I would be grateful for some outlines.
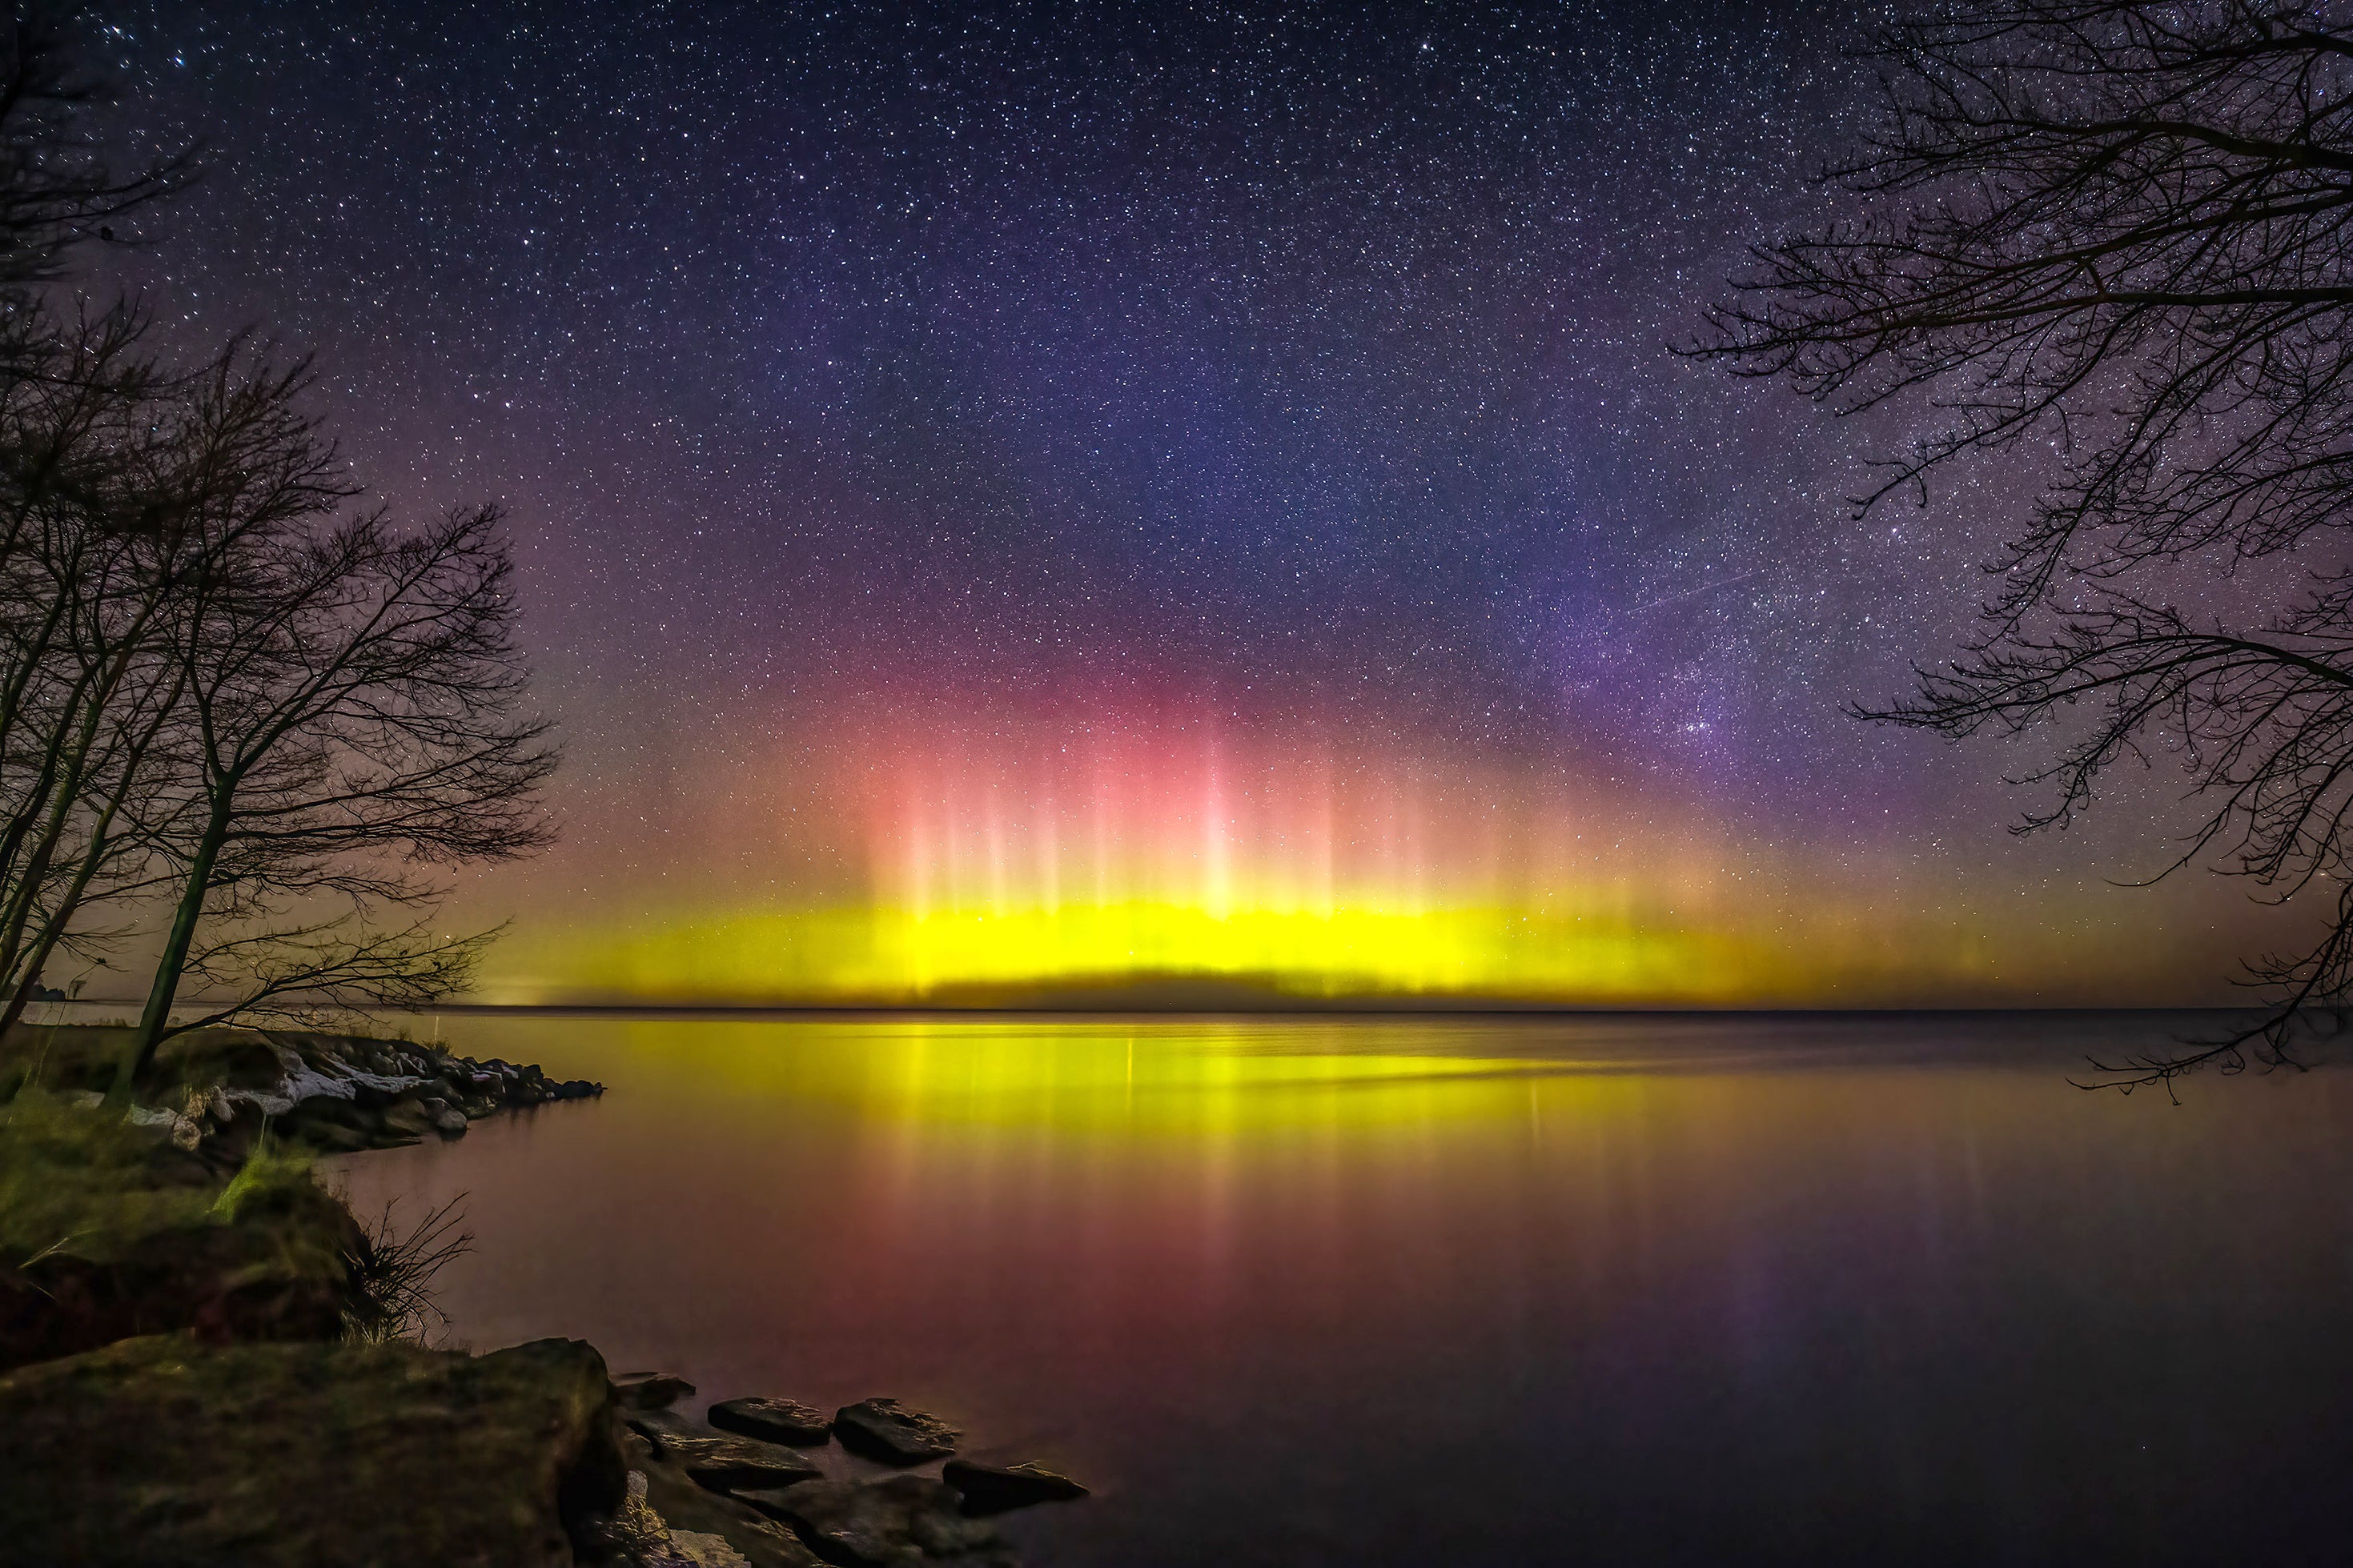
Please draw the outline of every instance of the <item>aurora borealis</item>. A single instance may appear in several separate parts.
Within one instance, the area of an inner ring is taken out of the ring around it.
[[[1721,5],[1286,6],[280,5],[223,2],[109,7],[143,138],[204,142],[216,174],[116,269],[199,340],[260,320],[318,363],[356,471],[403,507],[497,498],[511,506],[542,690],[568,742],[557,850],[469,887],[454,917],[516,922],[491,963],[490,999],[757,1003],[1131,1001],[1799,1005],[2211,999],[2258,929],[2233,889],[2194,881],[2127,891],[2171,782],[2126,784],[2091,833],[2012,842],[2017,754],[1948,749],[1846,718],[1949,643],[1980,591],[1975,563],[2033,486],[2007,468],[1965,474],[1928,508],[1847,516],[1862,464],[1906,434],[1902,410],[1864,427],[1672,354],[1750,236],[1805,207],[1801,175],[1843,135],[1855,89],[1831,44],[1843,7]]]

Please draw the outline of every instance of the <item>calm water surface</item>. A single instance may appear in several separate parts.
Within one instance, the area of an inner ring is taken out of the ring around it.
[[[2063,1079],[2084,1051],[2158,1043],[2180,1020],[2072,1016],[1952,1018],[738,1022],[449,1016],[452,1047],[606,1080],[607,1098],[480,1124],[463,1140],[340,1163],[356,1205],[411,1214],[459,1193],[478,1247],[442,1278],[454,1337],[479,1349],[554,1333],[593,1340],[617,1367],[680,1370],[712,1397],[762,1392],[832,1405],[884,1392],[956,1418],[978,1453],[1045,1461],[1096,1486],[1094,1500],[1012,1518],[1030,1563],[1104,1565],[1902,1563],[2342,1563],[2353,1559],[2353,1081],[2340,1072],[2192,1082],[2183,1102],[2077,1093]]]

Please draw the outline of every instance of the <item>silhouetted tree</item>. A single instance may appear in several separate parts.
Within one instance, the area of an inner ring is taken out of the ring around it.
[[[269,371],[236,342],[196,374],[172,374],[153,352],[142,311],[59,304],[55,286],[77,244],[136,241],[127,224],[140,208],[194,179],[191,159],[167,156],[126,172],[89,128],[105,92],[79,12],[17,3],[0,15],[0,1032],[18,1018],[55,952],[100,953],[131,924],[92,924],[92,910],[162,906],[162,952],[115,1093],[124,1096],[165,1035],[184,987],[201,1022],[355,1004],[421,1004],[462,983],[489,933],[451,937],[433,929],[441,868],[522,853],[548,837],[534,794],[554,761],[542,721],[522,711],[526,674],[514,642],[510,554],[489,508],[404,530],[381,510],[355,512],[346,468],[305,407],[306,373]]]
[[[96,401],[108,412],[78,439],[99,449],[88,477],[66,487],[51,484],[8,574],[46,634],[37,650],[43,679],[14,708],[0,761],[15,777],[11,814],[0,830],[0,984],[8,987],[0,1030],[19,1017],[50,954],[61,946],[89,956],[106,938],[74,924],[91,904],[157,892],[153,861],[188,794],[171,782],[195,765],[177,710],[189,687],[176,637],[195,595],[257,533],[297,524],[353,493],[347,479],[314,453],[288,461],[311,439],[309,421],[291,405],[302,389],[301,374],[245,375],[241,346],[233,344],[204,376],[173,378],[122,373],[43,382],[74,410]],[[138,341],[129,333],[101,339],[101,346]]]
[[[149,322],[136,308],[57,304],[43,287],[62,274],[69,251],[87,240],[131,241],[114,226],[195,177],[186,154],[147,161],[128,173],[90,129],[91,110],[109,97],[103,78],[87,68],[89,20],[66,5],[11,4],[0,19],[0,1029],[20,1014],[47,954],[69,934],[48,927],[58,908],[72,909],[107,879],[109,833],[98,834],[94,860],[72,843],[92,788],[100,819],[120,817],[102,799],[134,781],[158,727],[140,655],[169,585],[135,548],[161,520],[155,495],[138,493],[144,455],[156,445],[154,401],[170,384],[144,345]]]
[[[319,1005],[416,1005],[460,985],[485,936],[441,937],[430,930],[439,868],[522,855],[550,838],[535,794],[556,761],[543,721],[522,710],[528,673],[515,641],[511,556],[494,508],[460,510],[421,529],[398,529],[382,510],[346,514],[340,458],[295,405],[296,381],[260,376],[269,410],[254,450],[232,467],[234,493],[207,509],[199,526],[234,535],[206,545],[172,619],[173,658],[191,768],[165,785],[186,795],[163,847],[182,871],[157,970],[115,1091],[124,1096],[164,1037],[184,979],[220,999],[186,1025]],[[240,391],[225,362],[217,397]],[[385,908],[408,911],[396,929],[380,923]]]
[[[2250,965],[2276,1005],[2246,1030],[2102,1068],[2110,1084],[2165,1082],[2200,1065],[2286,1062],[2299,1019],[2353,989],[2353,890],[2346,854],[2353,796],[2353,24],[2323,5],[2217,0],[2160,5],[2054,0],[1965,0],[1888,26],[1869,39],[1885,96],[1862,154],[1825,176],[1850,197],[1850,216],[1759,247],[1699,351],[1728,358],[1741,374],[1784,377],[1845,413],[1918,394],[1940,411],[1940,427],[1886,469],[1861,509],[1925,487],[1933,470],[1968,453],[2018,451],[2052,462],[2047,490],[2000,560],[1981,636],[1959,659],[1924,674],[1915,697],[1876,716],[1955,736],[2051,728],[2057,752],[2035,776],[2054,791],[2021,830],[2067,824],[2116,762],[2169,752],[2189,770],[2200,822],[2168,869],[2201,860],[2251,879],[2279,900],[2312,890],[2331,903],[2325,937],[2307,949]]]

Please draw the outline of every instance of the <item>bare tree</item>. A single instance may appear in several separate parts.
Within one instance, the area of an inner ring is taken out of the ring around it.
[[[170,574],[138,559],[141,535],[154,533],[169,498],[137,492],[144,455],[156,445],[152,414],[169,384],[144,346],[149,321],[134,306],[57,305],[41,287],[61,276],[70,251],[86,241],[131,242],[137,237],[115,226],[194,180],[196,166],[186,153],[147,160],[128,172],[90,128],[92,111],[111,97],[105,78],[90,69],[90,19],[68,5],[14,3],[0,18],[0,993],[28,996],[48,952],[70,934],[50,917],[80,904],[114,860],[103,831],[79,852],[69,852],[71,834],[86,815],[84,795],[111,773],[113,804],[97,803],[98,818],[112,823],[160,726],[140,665],[147,632],[170,588]],[[23,1010],[15,998],[0,1016],[0,1032]]]
[[[2353,886],[2346,861],[2353,786],[2353,27],[2324,5],[2246,0],[1961,0],[1871,37],[1885,98],[1862,155],[1825,174],[1852,216],[1760,247],[1698,350],[1752,375],[1780,376],[1844,413],[1918,397],[1942,412],[1935,433],[1887,467],[1859,509],[1926,489],[1934,471],[1971,453],[2052,451],[2048,487],[1999,562],[1980,637],[1881,718],[1955,736],[2049,729],[2055,753],[2031,775],[2053,790],[2021,830],[2066,825],[2116,762],[2170,752],[2187,771],[2198,824],[2165,868],[2200,863],[2248,878],[2277,900],[2310,894],[2328,905],[2319,942],[2249,965],[2273,1004],[2251,1027],[2100,1068],[2109,1084],[2166,1083],[2204,1064],[2288,1063],[2299,1024],[2353,990]]]
[[[69,485],[48,483],[10,575],[37,614],[42,640],[0,638],[0,655],[43,672],[47,690],[0,715],[0,774],[12,809],[0,829],[0,984],[12,991],[0,1013],[0,1031],[20,1016],[50,955],[60,947],[88,955],[113,934],[75,926],[90,905],[159,892],[153,862],[187,794],[171,786],[171,770],[195,766],[186,738],[173,722],[189,684],[175,637],[190,595],[256,532],[292,525],[352,493],[347,480],[308,451],[310,423],[292,405],[303,389],[301,374],[247,375],[242,347],[233,343],[204,375],[174,378],[153,373],[73,376],[47,384],[73,410],[98,400],[110,413],[76,439],[98,449],[88,477]]]
[[[182,871],[153,986],[115,1088],[123,1096],[165,1036],[183,980],[230,992],[206,1019],[301,1005],[414,1004],[460,984],[483,936],[436,936],[429,919],[442,868],[520,856],[549,840],[535,793],[556,762],[544,722],[522,710],[528,674],[515,642],[511,557],[495,508],[459,510],[421,529],[401,530],[381,510],[344,515],[340,461],[320,433],[283,400],[265,455],[237,468],[249,481],[203,524],[236,537],[207,548],[175,614],[172,634],[193,770],[174,784],[188,793],[167,850]],[[375,918],[386,905],[413,913],[388,934]]]
[[[155,369],[137,352],[144,323],[134,311],[118,310],[61,321],[37,345],[20,345],[19,363],[37,362],[43,374],[0,377],[0,889],[11,886],[27,841],[56,794],[67,742],[104,677],[107,654],[86,659],[89,639],[109,622],[127,530],[143,521],[146,500],[125,493],[139,449],[149,442],[142,419],[159,387]]]
[[[89,127],[106,84],[83,68],[86,17],[63,8],[14,4],[0,17],[0,1033],[16,1021],[57,952],[95,957],[133,924],[95,910],[163,907],[162,951],[137,1035],[116,1077],[121,1097],[152,1058],[185,986],[205,1022],[360,1003],[419,1004],[462,984],[490,933],[448,935],[432,919],[445,867],[522,854],[548,838],[534,794],[555,760],[543,722],[522,711],[526,674],[514,642],[510,558],[494,510],[478,509],[405,530],[382,510],[353,512],[346,467],[304,407],[305,371],[268,371],[237,342],[197,374],[171,374],[151,353],[141,311],[60,307],[49,288],[82,241],[136,242],[131,217],[195,178],[189,157],[161,157],[125,174]]]

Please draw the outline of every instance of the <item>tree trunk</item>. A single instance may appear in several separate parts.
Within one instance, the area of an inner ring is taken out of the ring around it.
[[[33,909],[81,788],[90,754],[106,710],[127,665],[130,650],[127,647],[96,692],[90,695],[70,754],[63,765],[63,778],[53,784],[54,797],[48,820],[17,879],[16,894],[0,914],[0,982],[15,974]]]
[[[167,1026],[170,1011],[186,961],[216,860],[226,837],[235,784],[216,780],[215,803],[204,836],[197,846],[138,1028],[121,1060],[108,1102],[128,1104],[136,1079],[149,1068]]]
[[[90,831],[90,839],[72,880],[44,923],[5,1011],[0,1011],[0,1040],[4,1040],[26,1010],[47,961],[69,929],[109,848],[111,824],[138,781],[143,759],[176,700],[181,688],[178,682],[123,761],[121,775]],[[0,975],[9,972],[0,964]]]

